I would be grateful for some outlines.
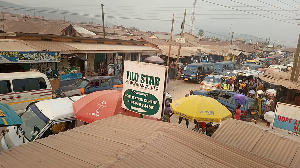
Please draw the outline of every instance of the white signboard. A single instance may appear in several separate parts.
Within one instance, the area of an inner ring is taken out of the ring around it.
[[[176,41],[178,43],[185,43],[185,38],[177,38]]]
[[[277,104],[276,111],[276,115],[279,115],[295,119],[300,120],[300,106],[297,106],[289,104],[282,103],[278,102]]]
[[[129,110],[145,115],[160,119],[163,107],[163,97],[165,89],[166,73],[167,67],[161,65],[149,63],[130,61],[124,61],[123,86],[122,94],[123,96],[122,107]]]

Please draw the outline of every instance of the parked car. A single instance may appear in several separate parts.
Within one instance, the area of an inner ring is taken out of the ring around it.
[[[181,75],[181,79],[185,80],[186,81],[196,81],[197,83],[201,83],[201,82],[205,76],[206,76],[213,73],[214,70],[213,65],[212,63],[191,63],[193,64],[188,64],[182,71]]]
[[[25,112],[20,116],[22,123],[20,126],[11,126],[7,127],[9,131],[1,140],[1,146],[5,148],[2,149],[7,149],[34,141],[37,139],[43,138],[53,134],[68,130],[80,125],[76,124],[75,114],[73,110],[73,103],[85,95],[80,96],[66,97],[64,98],[50,99],[32,103],[28,105]]]
[[[211,90],[219,89],[221,85],[221,83],[224,79],[222,75],[209,75],[205,77],[201,83],[201,88],[204,90],[210,91]]]
[[[197,95],[201,95],[205,96],[214,97],[215,99],[226,107],[231,111],[234,111],[235,108],[237,103],[239,103],[235,100],[234,96],[239,93],[236,93],[231,91],[227,91],[216,89],[218,90],[206,91],[193,91],[193,94]],[[258,112],[258,104],[256,99],[245,96],[245,100],[241,105],[241,110],[243,114],[248,114],[245,116],[249,117],[254,116],[256,117]],[[245,117],[242,119],[246,119]]]
[[[224,61],[222,62],[218,62],[214,63],[214,73],[220,73],[224,71],[225,70],[232,70],[236,69],[235,62],[233,61]]]
[[[247,62],[246,60],[244,64],[247,65],[251,64],[249,65],[255,64],[255,65],[259,64],[260,61],[258,60],[247,60]]]
[[[242,65],[241,69],[244,70],[258,70],[263,68],[263,66],[262,65],[252,64],[245,64],[243,65]]]
[[[38,72],[15,72],[11,73],[0,73],[0,103],[7,104],[20,115],[24,111],[28,104],[32,102],[48,99],[51,99],[52,91],[51,85],[48,79],[45,74]]]
[[[114,76],[96,76],[92,77],[82,78],[73,84],[56,89],[53,96],[54,98],[59,97],[71,96],[87,94],[97,91],[104,90],[114,89],[118,90],[122,89],[123,85],[123,82],[121,78]]]

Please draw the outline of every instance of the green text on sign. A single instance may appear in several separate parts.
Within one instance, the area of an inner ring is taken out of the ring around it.
[[[125,91],[123,97],[123,101],[125,105],[129,110],[143,114],[148,115],[153,115],[157,113],[160,107],[158,99],[153,95],[152,94],[139,91],[130,89],[129,89]]]

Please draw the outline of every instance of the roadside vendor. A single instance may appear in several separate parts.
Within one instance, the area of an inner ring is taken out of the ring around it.
[[[264,91],[260,90],[258,92],[257,90],[258,98],[257,96],[258,110],[258,115],[261,116],[262,114],[262,107],[263,97],[262,96],[263,92]]]

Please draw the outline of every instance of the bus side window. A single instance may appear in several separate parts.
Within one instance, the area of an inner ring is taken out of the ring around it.
[[[6,80],[2,80],[4,81],[0,81],[0,94],[4,94],[12,92],[11,85],[10,81]]]
[[[14,92],[21,92],[25,91],[38,90],[40,89],[40,85],[39,82],[37,78],[27,78],[23,79],[15,79],[12,81],[13,85]]]
[[[40,89],[46,89],[47,87],[47,86],[46,82],[44,78],[41,77],[36,79],[39,81]]]

